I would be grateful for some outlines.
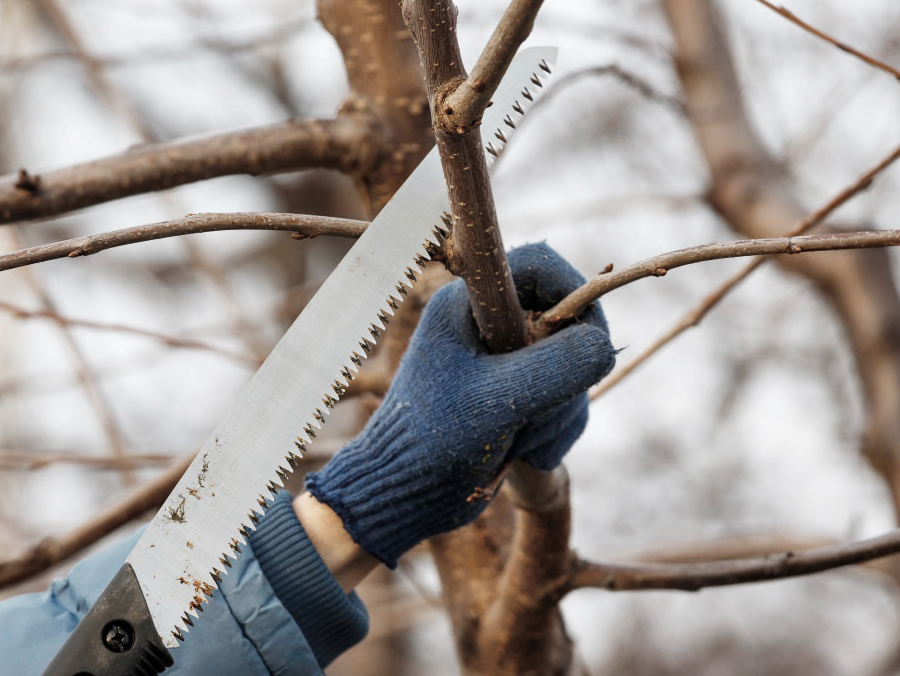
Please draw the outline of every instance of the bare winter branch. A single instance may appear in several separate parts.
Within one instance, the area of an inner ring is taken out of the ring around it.
[[[709,201],[731,228],[747,237],[768,237],[781,234],[805,215],[798,189],[779,162],[773,158],[750,122],[721,17],[715,5],[705,0],[663,0],[675,44],[675,63],[688,106],[689,118],[710,174]],[[778,261],[785,269],[800,274],[812,282],[836,311],[853,354],[865,400],[866,428],[862,440],[862,452],[891,486],[895,512],[900,513],[900,444],[898,440],[900,365],[895,328],[900,311],[900,296],[893,282],[887,253],[876,248],[863,251],[824,255],[779,257]]]
[[[589,281],[542,315],[540,323],[549,327],[576,317],[594,300],[611,291],[643,278],[665,276],[669,270],[698,262],[728,258],[761,255],[788,254],[894,246],[900,244],[900,230],[866,231],[792,237],[767,238],[712,243],[688,248],[656,256],[614,272],[604,272]]]
[[[612,564],[594,563],[575,558],[572,563],[571,575],[568,581],[567,591],[589,587],[597,587],[612,591],[663,589],[676,589],[686,591],[696,591],[703,588],[773,580],[810,574],[861,563],[900,552],[900,529],[881,536],[852,543],[829,546],[796,552],[792,551],[761,557],[701,563],[654,563]]]
[[[221,176],[236,174],[256,175],[314,167],[330,168],[349,173],[358,172],[376,160],[380,150],[375,142],[378,137],[359,115],[344,115],[332,120],[289,121],[272,126],[227,133],[196,140],[140,145],[120,154],[66,168],[40,173],[22,168],[16,175],[0,178],[0,224],[58,214],[117,199]]]
[[[176,459],[172,453],[155,453],[125,454],[117,457],[94,455],[87,455],[75,452],[20,452],[0,451],[0,470],[7,471],[11,470],[26,471],[41,469],[54,465],[67,464],[95,469],[120,471],[124,468],[135,469],[151,466],[170,464]]]
[[[242,213],[215,213],[191,214],[183,218],[124,229],[98,235],[89,235],[44,245],[37,246],[0,256],[0,271],[66,257],[72,258],[90,255],[111,248],[141,242],[196,233],[230,230],[277,230],[294,232],[296,240],[323,235],[358,237],[365,229],[367,222],[329,217],[291,214],[246,212]]]
[[[842,51],[850,54],[870,65],[891,75],[900,80],[900,71],[893,67],[860,51],[829,35],[802,20],[789,10],[782,6],[778,6],[766,0],[757,0],[757,1],[811,34],[833,45]]]
[[[258,368],[260,361],[247,355],[227,350],[202,341],[172,336],[130,326],[70,318],[44,310],[32,311],[0,300],[0,310],[7,312],[17,319],[45,319],[64,326],[115,332],[144,337],[153,340],[158,341],[168,347],[196,349],[212,352]]]
[[[49,537],[41,541],[16,558],[0,562],[0,588],[19,582],[73,556],[118,528],[139,517],[149,510],[159,505],[174,487],[193,459],[193,454],[188,454],[154,480],[128,493],[125,497],[103,509],[88,522],[59,538]]]
[[[442,101],[466,79],[456,35],[456,8],[450,0],[405,0],[402,4],[404,18],[419,50],[429,100],[432,106],[433,126],[445,176],[453,218],[452,236],[445,246],[449,269],[466,281],[474,316],[489,349],[495,352],[505,352],[525,345],[528,341],[524,316],[520,308],[502,242],[483,148],[477,126],[458,127],[446,124],[447,108]]]
[[[449,93],[437,109],[439,116],[434,120],[446,129],[455,130],[477,127],[485,110],[518,49],[531,32],[534,21],[544,0],[512,0],[468,77]]]
[[[733,275],[715,290],[706,296],[700,304],[691,310],[633,360],[612,374],[591,391],[591,398],[597,398],[614,387],[654,354],[688,329],[697,326],[702,320],[716,305],[745,279],[769,259],[758,258]],[[803,220],[789,235],[796,236],[808,231],[820,224],[842,205],[868,188],[876,176],[894,163],[900,156],[900,145],[861,176],[853,183],[833,197],[829,202]]]
[[[478,521],[462,531],[441,537],[433,546],[457,629],[464,668],[480,673],[516,673],[518,664],[536,659],[548,673],[564,672],[571,662],[571,646],[566,636],[558,608],[540,595],[532,596],[534,585],[543,586],[564,571],[568,553],[569,515],[568,487],[556,473],[536,473],[528,477],[522,463],[513,462],[509,481],[519,486],[520,511],[512,547],[488,548],[479,533],[485,521]],[[403,17],[418,47],[433,118],[433,125],[448,190],[453,219],[451,238],[444,244],[449,269],[465,280],[474,316],[489,351],[499,353],[522,347],[529,342],[524,313],[520,308],[501,237],[477,121],[483,109],[466,109],[469,118],[456,125],[446,117],[456,113],[447,100],[466,78],[456,37],[456,8],[450,0],[402,0]],[[512,31],[495,56],[501,63],[480,63],[491,68],[498,83],[520,43],[527,34],[540,2],[514,2],[515,9],[504,17]],[[458,546],[471,558],[485,558],[482,570],[492,587],[487,610],[483,609],[486,599],[475,599],[465,587],[472,585],[454,574],[448,565],[450,550]],[[485,621],[468,640],[486,645],[484,650],[464,649],[465,617],[478,616],[484,611]],[[495,504],[488,518],[502,521],[510,512]],[[557,509],[541,512],[546,496],[558,495]],[[481,88],[480,82],[472,82],[473,90]]]

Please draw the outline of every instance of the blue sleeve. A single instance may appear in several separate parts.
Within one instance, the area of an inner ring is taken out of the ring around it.
[[[168,676],[215,674],[226,676],[318,676],[333,657],[362,639],[367,629],[367,615],[356,594],[344,595],[309,542],[290,506],[290,495],[280,493],[239,556],[181,646],[172,652],[176,664],[164,673]],[[79,562],[66,578],[55,580],[46,592],[13,597],[0,604],[0,676],[39,676],[68,636],[124,562],[141,533],[136,533]],[[257,547],[263,551],[262,562],[254,551]]]

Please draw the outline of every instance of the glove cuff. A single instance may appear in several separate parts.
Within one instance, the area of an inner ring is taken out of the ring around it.
[[[287,492],[278,492],[258,527],[249,537],[250,545],[265,576],[279,600],[298,625],[313,652],[320,667],[324,668],[338,656],[361,641],[368,633],[368,615],[364,606],[355,593],[347,594],[333,577],[307,536],[293,508],[291,495]]]
[[[319,472],[308,475],[305,486],[313,496],[336,512],[353,540],[391,569],[396,568],[399,557],[424,539],[468,523],[484,509],[485,502],[466,503],[466,498],[478,484],[474,476],[469,487],[466,483],[439,481],[448,475],[448,467],[440,467],[441,463],[454,465],[454,459],[441,454],[439,448],[429,449],[408,432],[408,404],[388,401],[359,436],[345,447]],[[470,470],[460,467],[460,474]],[[414,454],[409,451],[419,445]]]

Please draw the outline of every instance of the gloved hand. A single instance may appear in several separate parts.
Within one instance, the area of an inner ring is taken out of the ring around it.
[[[501,355],[489,355],[480,339],[461,279],[439,290],[426,307],[387,396],[358,437],[341,450],[320,472],[308,475],[307,490],[338,513],[349,534],[360,546],[393,569],[399,556],[424,539],[474,521],[487,504],[484,500],[466,501],[477,489],[487,487],[507,459],[519,458],[544,471],[556,466],[583,430],[587,419],[587,389],[613,369],[615,357],[605,320],[597,303],[576,323],[526,348]],[[508,258],[521,303],[525,309],[546,310],[584,281],[580,274],[545,243],[514,248]]]

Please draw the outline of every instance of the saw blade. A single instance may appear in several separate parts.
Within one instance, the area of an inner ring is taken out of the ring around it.
[[[449,204],[437,149],[432,150],[344,257],[244,389],[230,411],[201,448],[197,456],[143,534],[128,559],[138,579],[161,640],[168,648],[177,647],[208,597],[224,575],[264,511],[268,497],[280,487],[298,457],[313,442],[319,429],[385,328],[427,260],[427,251],[442,240]],[[499,156],[523,116],[537,98],[556,56],[556,48],[525,49],[515,57],[482,120],[482,135],[489,163]]]

